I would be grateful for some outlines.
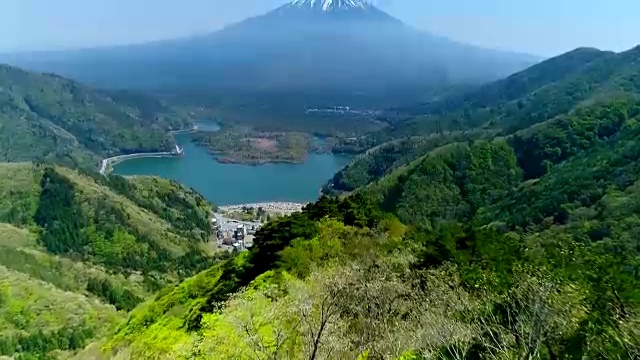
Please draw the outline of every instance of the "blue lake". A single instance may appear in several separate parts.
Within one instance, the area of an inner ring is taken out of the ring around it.
[[[115,166],[113,173],[120,175],[153,175],[175,180],[195,189],[216,205],[226,205],[275,201],[308,202],[317,199],[321,187],[337,172],[349,163],[351,158],[346,156],[327,154],[310,154],[303,164],[269,164],[258,166],[252,166],[233,164],[220,164],[203,148],[197,146],[190,141],[190,135],[177,135],[176,140],[186,153],[182,158],[143,158],[126,161]]]

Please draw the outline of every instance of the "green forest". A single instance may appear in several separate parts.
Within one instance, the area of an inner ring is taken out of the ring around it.
[[[622,100],[592,106],[565,117],[557,118],[507,137],[453,143],[430,152],[406,166],[343,198],[324,197],[297,214],[271,222],[258,232],[253,248],[218,264],[175,287],[162,290],[153,301],[135,309],[102,345],[103,356],[164,358],[261,359],[380,358],[407,359],[631,359],[640,356],[640,245],[638,241],[638,173],[640,103]]]
[[[633,238],[635,214],[611,208],[612,217],[595,218],[587,229],[579,218],[556,223],[552,220],[528,229],[481,222],[482,207],[492,203],[478,196],[499,188],[517,187],[520,173],[501,169],[508,162],[517,168],[516,158],[505,145],[480,145],[472,151],[488,161],[506,158],[487,171],[468,170],[467,202],[455,204],[464,209],[437,223],[405,226],[393,215],[381,211],[363,195],[353,195],[343,200],[323,198],[299,214],[270,223],[259,232],[254,249],[247,253],[242,253],[157,296],[154,301],[133,311],[128,322],[121,325],[103,349],[117,356],[164,358],[384,358],[410,359],[453,358],[457,359],[492,358],[635,358],[640,347],[638,330],[638,244]],[[622,224],[608,234],[593,231],[592,227],[615,220]],[[634,197],[629,188],[626,195],[617,194],[618,201],[628,206]],[[486,186],[477,184],[498,172],[503,178]],[[509,194],[495,192],[496,201]]]
[[[167,180],[142,177],[127,179],[117,176],[105,177],[61,167],[28,163],[0,164],[0,356],[15,356],[19,358],[65,357],[83,348],[95,339],[107,335],[124,317],[126,313],[164,287],[191,276],[215,263],[219,256],[207,245],[211,234],[210,219],[213,207],[194,191]]]
[[[444,90],[434,95],[432,100],[421,104],[397,108],[385,112],[379,117],[389,125],[382,130],[371,132],[350,140],[342,138],[335,147],[335,151],[364,152],[357,160],[336,175],[329,183],[325,192],[339,191],[352,191],[406,166],[428,152],[451,143],[468,141],[499,136],[508,137],[555,118],[574,115],[594,104],[599,104],[622,100],[634,101],[640,94],[638,74],[640,67],[637,60],[640,55],[640,46],[625,52],[616,53],[587,48],[580,48],[542,62],[504,79],[476,87]]]
[[[258,232],[253,249],[224,260],[179,285],[162,290],[152,301],[135,309],[101,345],[101,356],[122,358],[291,359],[349,358],[360,359],[631,359],[640,357],[640,250],[637,213],[640,105],[636,98],[637,49],[619,54],[579,49],[472,92],[466,90],[416,110],[416,115],[393,124],[393,128],[356,141],[383,142],[360,156],[333,179],[326,191],[343,193],[338,197],[323,197],[300,213],[270,222]],[[90,348],[77,356],[99,353]]]
[[[323,196],[299,212],[269,222],[257,231],[250,250],[219,254],[210,247],[212,206],[194,191],[172,181],[149,177],[105,176],[41,162],[0,165],[0,356],[30,359],[374,359],[418,360],[483,359],[640,359],[640,195],[640,48],[617,54],[590,49],[578,49],[501,80],[475,88],[453,89],[429,103],[391,110],[384,127],[335,142],[335,147],[371,147],[331,180]],[[124,99],[156,109],[159,104],[120,92]],[[214,134],[234,142],[230,134]]]

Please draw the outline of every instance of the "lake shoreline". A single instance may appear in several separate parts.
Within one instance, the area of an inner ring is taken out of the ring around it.
[[[251,166],[258,166],[270,164],[291,164],[295,165],[305,163],[303,162],[308,158],[306,157],[300,160],[278,160],[276,159],[260,160],[236,159],[229,157],[224,155],[220,156],[210,152],[217,162],[221,164],[231,164]]]
[[[261,208],[265,211],[270,212],[276,211],[281,212],[300,212],[309,203],[283,202],[263,202],[259,203],[255,203],[243,204],[220,206],[218,207],[219,211],[231,212],[236,211],[241,211],[247,208],[251,209],[256,209]]]
[[[169,152],[138,153],[132,154],[125,154],[103,159],[101,162],[100,175],[107,175],[113,171],[113,166],[129,160],[144,158],[158,158],[181,157],[184,155],[184,151],[176,144],[175,151]],[[170,136],[189,134],[195,133],[199,131],[199,127],[194,124],[191,129],[172,130],[167,132]]]
[[[163,158],[180,157],[184,156],[184,151],[177,144],[175,151],[169,152],[141,153],[130,154],[120,155],[113,157],[107,158],[102,160],[101,164],[100,175],[108,175],[112,171],[114,166],[123,162],[135,159],[146,158]]]
[[[331,154],[310,152],[302,162],[298,163],[279,162],[262,164],[255,166],[240,163],[226,164],[217,160],[206,147],[200,146],[191,140],[192,135],[186,131],[175,135],[176,142],[184,151],[184,156],[179,158],[146,155],[117,163],[113,162],[112,174],[124,176],[156,176],[176,181],[199,192],[210,202],[219,206],[229,206],[237,208],[259,204],[265,207],[281,210],[298,211],[307,203],[315,201],[318,197],[318,190],[337,172],[351,161],[351,157]],[[199,131],[207,131],[207,123],[197,123]],[[282,203],[287,203],[292,206],[283,206]],[[217,157],[225,157],[221,153]]]

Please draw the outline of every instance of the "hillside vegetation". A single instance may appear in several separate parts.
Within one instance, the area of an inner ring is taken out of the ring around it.
[[[217,157],[218,162],[257,165],[267,163],[302,163],[312,147],[310,134],[288,132],[282,133],[266,133],[253,131],[241,127],[223,128],[217,132],[200,132],[194,135],[192,140],[197,144],[206,148]]]
[[[337,358],[450,359],[528,359],[635,358],[640,354],[638,273],[640,254],[637,239],[638,180],[636,150],[639,106],[624,102],[593,109],[574,123],[573,131],[594,135],[594,144],[568,156],[566,160],[551,160],[541,179],[525,182],[517,155],[507,139],[453,145],[426,156],[400,174],[396,203],[384,199],[381,204],[410,226],[406,227],[391,215],[377,211],[369,200],[380,201],[379,194],[365,189],[342,200],[323,198],[300,213],[269,224],[257,233],[255,247],[159,294],[153,301],[137,308],[103,346],[103,356],[122,358],[304,359]],[[595,136],[596,132],[612,125],[609,135]]]
[[[424,136],[409,137],[390,141],[371,149],[359,156],[344,169],[338,172],[333,178],[331,182],[333,190],[346,191],[351,191],[364,186],[392,171],[413,161],[429,152],[452,142],[463,142],[481,138],[488,133],[480,131],[470,131],[468,132],[454,132],[443,134],[435,134]]]
[[[50,162],[71,166],[95,169],[101,158],[122,154],[173,149],[173,139],[167,136],[167,130],[188,127],[189,118],[180,110],[169,107],[156,100],[123,92],[104,92],[95,90],[55,75],[33,73],[0,64],[0,161],[9,162],[31,161]]]
[[[393,141],[370,150],[334,179],[336,189],[352,191],[340,197],[323,197],[300,212],[269,222],[257,232],[252,249],[215,259],[208,248],[211,206],[196,193],[170,181],[152,178],[103,177],[55,166],[8,164],[0,166],[0,324],[2,355],[91,359],[501,359],[640,359],[640,110],[637,48],[619,55],[581,48],[472,93],[458,94],[429,105],[430,114],[394,123]],[[402,137],[403,128],[416,130],[415,136]]]
[[[0,355],[40,356],[57,351],[69,355],[106,334],[122,319],[125,312],[134,308],[162,287],[180,280],[212,265],[215,259],[209,246],[211,206],[199,194],[167,180],[146,177],[132,178],[93,176],[61,167],[19,163],[0,165],[0,287]]]
[[[490,120],[469,120],[469,130],[436,132],[425,137],[402,138],[369,151],[352,163],[352,172],[336,176],[351,194],[337,198],[324,197],[298,213],[267,224],[256,235],[254,247],[216,265],[174,287],[165,288],[154,299],[134,309],[97,350],[92,348],[78,354],[124,359],[228,359],[634,359],[640,356],[640,255],[638,211],[640,207],[640,104],[635,97],[638,81],[633,75],[637,51],[615,54],[582,49],[530,70],[531,78],[521,74],[503,83],[503,96],[496,90],[476,114],[491,113]],[[573,96],[555,97],[584,82],[591,83]],[[530,99],[521,112],[506,111],[521,98]]]
[[[155,300],[134,310],[103,347],[104,355],[122,358],[238,358],[312,359],[325,358],[470,359],[636,358],[640,353],[640,316],[638,221],[638,147],[640,111],[638,104],[624,101],[598,105],[505,138],[453,144],[426,155],[400,170],[401,174],[385,178],[343,200],[323,198],[299,214],[270,223],[258,232],[254,248],[214,267],[178,286],[162,292]],[[392,216],[375,210],[374,202],[409,226],[403,225]],[[545,164],[542,174],[533,166],[539,162]]]
[[[581,48],[542,62],[506,78],[470,90],[465,88],[449,91],[429,102],[416,106],[395,109],[383,115],[392,128],[360,137],[353,146],[359,148],[379,144],[376,151],[371,151],[337,174],[333,180],[334,190],[351,191],[411,162],[430,149],[419,144],[427,143],[431,147],[446,143],[459,142],[497,135],[506,136],[557,117],[576,113],[582,108],[595,104],[623,99],[637,99],[640,95],[639,80],[640,66],[640,46],[625,52],[615,53],[586,48]]]
[[[640,46],[620,53],[603,52],[593,49],[581,48],[546,61],[496,82],[485,85],[468,92],[455,93],[441,99],[427,103],[418,108],[411,109],[419,115],[394,129],[400,134],[406,131],[439,131],[449,129],[459,130],[485,126],[510,131],[522,129],[568,112],[582,105],[598,100],[604,100],[625,95],[635,95],[639,92],[638,79]]]
[[[13,355],[17,353],[32,354],[44,354],[57,350],[67,351],[82,348],[91,338],[104,335],[121,319],[113,308],[81,294],[64,291],[50,284],[40,281],[29,276],[0,266],[0,326],[0,354]]]

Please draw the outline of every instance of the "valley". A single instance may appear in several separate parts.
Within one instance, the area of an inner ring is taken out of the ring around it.
[[[640,360],[640,46],[617,52],[582,47],[545,59],[515,52],[485,49],[415,29],[367,0],[284,0],[271,9],[211,33],[139,44],[11,55],[0,69],[0,359],[15,360],[343,360]],[[163,2],[138,2],[142,8],[113,6],[123,24],[137,11],[156,20]],[[62,1],[45,12],[64,11],[69,20],[99,21],[89,10],[79,19]],[[162,29],[180,25],[183,3],[172,10]],[[486,4],[466,7],[470,15],[501,15]],[[56,32],[73,25],[58,13]],[[226,7],[245,7],[235,1],[212,5],[222,13]],[[563,7],[535,4],[546,12],[562,13]],[[98,28],[102,36],[116,30],[113,24]],[[599,31],[613,39],[620,35],[603,27]],[[586,9],[569,7],[571,17]],[[135,27],[149,24],[138,17]],[[490,35],[505,42],[504,33]]]

